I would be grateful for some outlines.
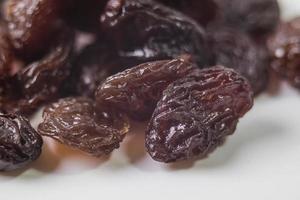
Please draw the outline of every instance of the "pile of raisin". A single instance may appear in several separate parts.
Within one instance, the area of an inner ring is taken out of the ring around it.
[[[145,139],[145,148],[154,160],[167,163],[182,160],[205,158],[218,147],[222,145],[228,136],[234,133],[239,120],[252,108],[255,97],[268,89],[270,71],[275,71],[300,89],[300,18],[287,22],[280,22],[280,12],[277,0],[88,0],[6,0],[1,2],[0,34],[0,171],[12,170],[26,166],[39,157],[43,143],[41,136],[51,138],[63,144],[96,157],[109,154],[121,146],[134,121],[149,121]],[[40,108],[43,108],[43,115],[36,132],[31,126],[29,120]],[[83,41],[82,38],[91,38]]]

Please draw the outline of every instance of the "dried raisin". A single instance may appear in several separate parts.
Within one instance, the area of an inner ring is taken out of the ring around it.
[[[49,53],[39,60],[29,65],[20,71],[13,77],[3,80],[7,83],[2,87],[8,88],[12,88],[12,92],[5,89],[4,94],[0,99],[0,106],[7,112],[20,112],[25,114],[29,114],[42,104],[51,101],[57,94],[63,82],[70,73],[69,60],[72,52],[73,42],[73,32],[67,29],[61,33],[53,45]]]
[[[28,120],[22,116],[16,115],[5,115],[0,113],[0,171],[7,171],[12,170],[23,167],[35,160],[40,156],[43,142],[41,137],[31,126]]]
[[[231,69],[220,67],[212,67],[212,68],[201,70],[194,72],[189,76],[174,82],[168,86],[159,102],[150,122],[146,134],[146,147],[148,152],[153,159],[162,162],[171,162],[195,158],[204,158],[211,152],[221,145],[227,136],[233,134],[236,128],[239,118],[243,116],[252,106],[253,102],[253,96],[251,88],[247,80]]]
[[[36,55],[40,55],[45,52],[45,47],[49,45],[55,34],[57,27],[59,27],[61,22],[59,19],[62,3],[64,1],[58,0],[8,0],[5,7],[6,15],[6,19],[8,22],[8,27],[11,39],[14,46],[20,55],[27,59],[31,59],[36,58]]]
[[[207,64],[206,45],[206,35],[204,29],[193,20],[180,13],[154,1],[150,0],[110,0],[108,3],[104,13],[101,18],[103,31],[111,38],[121,55],[138,59],[145,60],[146,58],[150,60],[158,60],[174,58],[183,54],[190,54],[195,57],[197,64],[201,67]]]
[[[96,111],[94,102],[87,98],[82,97],[78,98],[70,98],[62,99],[55,103],[46,107],[43,114],[44,121],[38,126],[38,130],[41,135],[50,137],[62,143],[81,150],[94,156],[100,156],[111,153],[115,149],[119,147],[119,143],[122,141],[129,129],[129,125],[125,117],[117,112],[112,110],[107,111],[101,110]]]
[[[162,91],[172,82],[186,75],[196,68],[194,65],[186,61],[182,57],[177,59],[152,62],[146,63],[124,71],[110,77],[103,82],[96,91],[95,95],[98,106],[114,107],[126,113],[136,120],[144,120],[150,117],[156,105],[162,94]]]

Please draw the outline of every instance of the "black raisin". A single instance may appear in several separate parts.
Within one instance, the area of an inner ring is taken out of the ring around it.
[[[148,59],[151,60],[158,60],[175,58],[183,54],[190,54],[195,57],[197,64],[201,67],[207,64],[206,34],[204,29],[193,20],[180,13],[154,1],[150,0],[110,0],[108,3],[104,13],[101,18],[103,30],[108,37],[111,38],[121,55],[128,57],[132,57],[136,59],[142,58],[142,60]]]
[[[8,171],[24,167],[33,161],[37,159],[40,155],[43,142],[41,137],[31,126],[27,119],[19,115],[8,115],[0,114],[0,171]]]

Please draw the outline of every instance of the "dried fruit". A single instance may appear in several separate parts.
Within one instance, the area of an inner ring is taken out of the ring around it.
[[[44,121],[38,126],[38,130],[41,135],[50,137],[62,143],[81,150],[94,156],[100,156],[111,153],[114,149],[118,148],[120,143],[123,139],[129,129],[129,125],[126,119],[126,117],[115,111],[108,109],[106,111],[102,110],[96,111],[95,106],[93,101],[87,98],[79,97],[81,98],[70,98],[62,99],[55,103],[46,107],[43,114]]]
[[[260,93],[266,89],[268,81],[268,72],[269,60],[267,51],[263,48],[255,45],[255,43],[245,34],[236,30],[226,27],[227,28],[221,27],[223,28],[217,27],[219,28],[211,28],[210,33],[210,46],[212,53],[211,63],[214,65],[222,65],[227,67],[232,68],[248,79],[256,95]]]
[[[31,126],[28,120],[22,116],[16,115],[5,115],[0,113],[0,171],[7,171],[12,170],[23,167],[35,160],[40,156],[43,142],[41,137]]]
[[[46,48],[50,43],[53,38],[54,34],[61,23],[59,17],[62,7],[62,2],[64,1],[58,0],[8,0],[6,4],[6,19],[8,22],[8,27],[11,39],[14,46],[20,55],[27,59],[35,58],[45,52]]]
[[[204,158],[211,152],[221,145],[227,136],[233,134],[236,128],[239,118],[243,116],[253,105],[253,95],[249,83],[240,75],[231,69],[220,67],[213,67],[211,68],[197,71],[193,73],[188,77],[176,81],[168,86],[159,102],[150,122],[146,134],[146,148],[151,157],[155,160],[163,162],[171,162],[195,158]]]
[[[287,23],[282,23],[278,28],[275,34],[269,38],[268,43],[268,48],[270,53],[271,59],[271,66],[273,70],[280,74],[284,77],[288,79],[291,84],[300,89],[300,18],[296,18]]]
[[[69,60],[72,52],[73,42],[73,32],[66,30],[62,32],[54,43],[49,53],[40,60],[28,65],[27,67],[19,71],[17,75],[6,80],[7,83],[2,87],[13,88],[12,92],[4,90],[5,94],[10,93],[9,95],[3,95],[0,98],[0,107],[8,112],[20,112],[26,114],[30,113],[43,103],[51,101],[57,94],[63,82],[69,74],[70,69],[69,66]]]
[[[123,57],[145,60],[158,60],[174,58],[183,54],[190,54],[195,57],[195,59],[200,67],[201,67],[207,64],[206,46],[206,38],[204,29],[193,20],[180,13],[154,1],[150,0],[110,0],[101,18],[103,30],[109,38],[111,38],[119,52]]]
[[[277,0],[215,0],[219,6],[223,13],[226,23],[231,25],[240,30],[243,30],[254,35],[266,34],[271,32],[275,29],[279,22],[280,18],[280,12],[279,5]]]
[[[169,84],[178,79],[183,77],[196,68],[194,65],[188,62],[183,58],[179,58],[177,59],[152,62],[146,63],[124,71],[110,77],[100,85],[95,94],[97,105],[100,107],[112,107],[120,110],[137,120],[144,120],[150,117],[158,101],[161,97],[163,91]]]
[[[196,0],[157,0],[160,2],[181,12],[194,19],[199,23],[205,26],[206,25],[210,22],[216,17],[218,9],[217,5],[214,0],[200,0],[202,1]]]

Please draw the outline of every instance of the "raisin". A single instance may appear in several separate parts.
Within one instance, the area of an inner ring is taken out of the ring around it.
[[[149,118],[155,108],[156,104],[160,98],[164,89],[172,82],[186,75],[196,68],[194,65],[188,62],[183,58],[179,58],[177,59],[160,61],[145,63],[119,73],[108,78],[102,83],[96,91],[95,97],[98,107],[112,107],[117,108],[127,114],[132,118],[136,120],[144,120]]]
[[[240,30],[243,30],[255,36],[256,35],[267,34],[271,32],[275,29],[279,22],[280,18],[280,12],[279,5],[277,0],[215,0],[223,12],[224,18],[226,23],[231,25]]]
[[[180,160],[199,158],[204,158],[224,142],[225,138],[229,135],[233,134],[236,128],[239,118],[243,116],[253,105],[253,96],[251,88],[247,80],[231,69],[218,66],[194,72],[189,76],[176,81],[168,86],[166,90],[163,92],[163,96],[158,103],[146,132],[146,147],[149,154],[154,160],[162,162],[172,162]]]
[[[35,59],[40,54],[45,52],[45,48],[50,44],[51,40],[55,34],[54,34],[61,23],[59,19],[60,14],[63,1],[59,0],[8,0],[5,7],[6,15],[6,19],[8,22],[8,27],[11,39],[13,44],[19,55],[29,60]]]
[[[148,0],[110,0],[101,18],[103,30],[108,37],[112,39],[113,43],[120,52],[120,54],[129,57],[133,57],[136,59],[142,58],[142,60],[149,59],[154,60],[158,60],[175,58],[183,54],[190,54],[194,56],[197,63],[200,67],[207,64],[206,45],[206,35],[204,29],[193,20],[180,13],[154,1]]]
[[[0,114],[0,171],[8,171],[13,170],[24,167],[33,161],[37,159],[40,155],[43,142],[41,137],[31,126],[27,119],[19,115],[8,115]]]
[[[218,9],[217,5],[214,0],[200,0],[202,1],[196,0],[157,0],[160,2],[177,10],[183,13],[197,21],[199,23],[205,26],[215,18],[217,14]]]
[[[81,0],[65,0],[67,5],[66,6],[67,10],[64,17],[68,23],[70,25],[80,30],[88,32],[98,32],[100,29],[100,17],[103,11],[106,4],[107,0],[89,0],[85,1]]]
[[[71,56],[73,44],[73,32],[68,29],[61,32],[59,36],[53,45],[49,53],[39,60],[30,64],[16,74],[16,75],[5,80],[6,84],[2,87],[12,88],[12,92],[6,90],[3,92],[10,95],[3,95],[0,99],[0,106],[7,112],[20,112],[24,114],[29,114],[42,104],[50,101],[58,95],[58,92],[61,87],[63,82],[70,73],[69,60]]]
[[[279,74],[286,78],[295,87],[300,89],[300,18],[296,18],[287,23],[282,23],[278,28],[276,32],[269,39],[267,43],[271,58],[271,68]]]
[[[250,82],[255,94],[257,95],[266,89],[268,82],[268,72],[269,60],[267,51],[262,47],[256,45],[250,37],[244,33],[234,29],[226,27],[211,28],[210,33],[210,45],[212,53],[211,64],[216,65],[222,65],[227,67],[232,68],[248,79],[249,83]]]
[[[76,96],[82,96],[93,97],[97,86],[109,76],[124,70],[124,69],[140,64],[140,60],[128,59],[117,54],[117,50],[112,47],[106,42],[100,41],[96,41],[94,44],[90,45],[81,51],[78,56],[74,60],[72,70],[70,77],[70,82],[68,80],[65,88],[63,92],[66,93],[72,94]]]
[[[112,110],[97,110],[97,112],[93,101],[87,98],[80,97],[78,98],[70,98],[62,99],[55,103],[46,107],[43,114],[43,122],[38,127],[39,133],[44,136],[50,137],[62,143],[78,149],[94,156],[100,156],[111,153],[114,149],[118,148],[120,143],[123,139],[129,129],[129,125],[124,115]]]

